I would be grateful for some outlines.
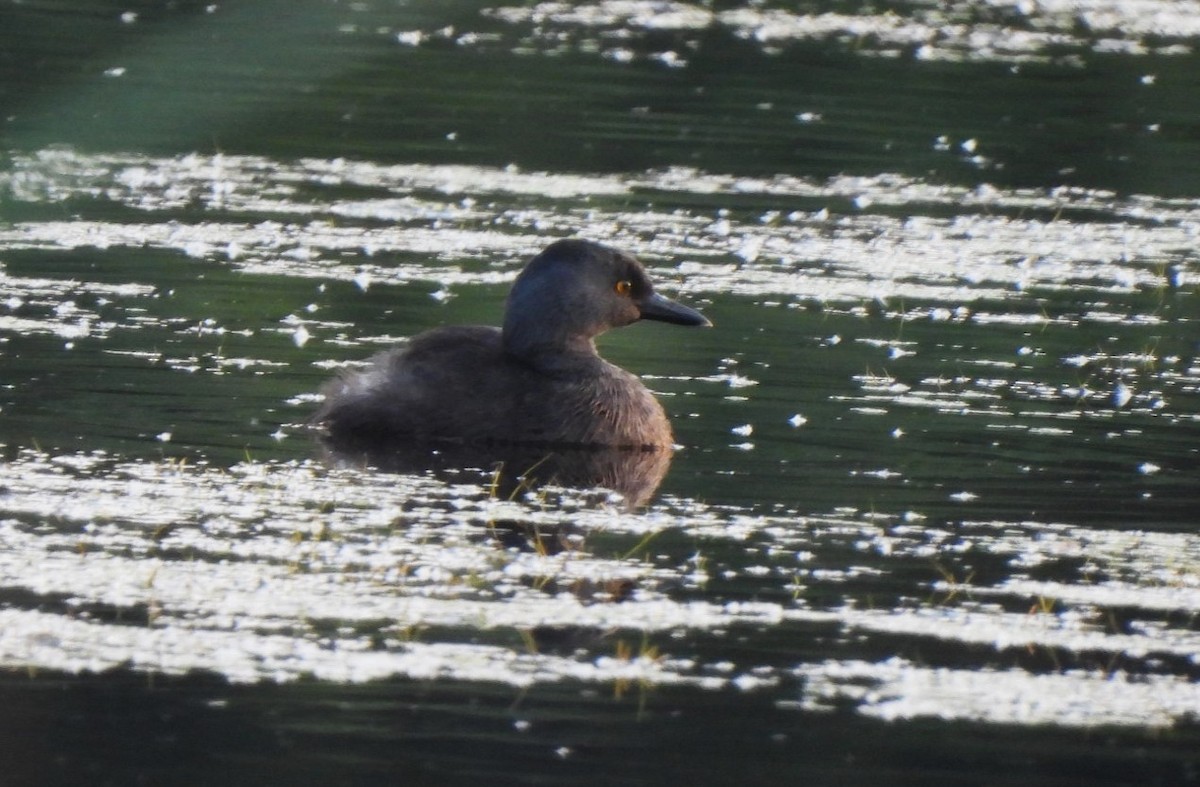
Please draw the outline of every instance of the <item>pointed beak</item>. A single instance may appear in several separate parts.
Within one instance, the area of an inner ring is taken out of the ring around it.
[[[711,327],[712,323],[700,312],[657,294],[652,294],[638,303],[641,319],[652,320],[687,326]]]

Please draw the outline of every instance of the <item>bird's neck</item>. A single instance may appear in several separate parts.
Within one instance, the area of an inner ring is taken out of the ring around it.
[[[549,372],[567,371],[591,367],[601,362],[592,337],[583,335],[555,335],[546,333],[545,326],[536,326],[531,330],[526,331],[518,324],[505,324],[502,336],[502,345],[505,353],[539,370]]]

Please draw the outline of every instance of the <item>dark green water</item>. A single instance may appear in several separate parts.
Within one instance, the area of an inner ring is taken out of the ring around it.
[[[0,12],[0,757],[11,784],[167,784],[586,783],[1191,784],[1200,769],[1199,357],[1200,105],[1195,101],[1200,5],[891,4],[871,10],[837,4],[365,2],[1,3]],[[637,253],[665,292],[706,312],[717,328],[701,332],[643,323],[603,337],[601,351],[659,392],[681,446],[655,501],[637,513],[571,489],[499,501],[479,472],[439,478],[325,468],[303,426],[320,385],[341,367],[434,325],[499,321],[510,279],[549,240],[577,234]]]

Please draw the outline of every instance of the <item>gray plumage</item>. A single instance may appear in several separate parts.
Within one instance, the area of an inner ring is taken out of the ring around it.
[[[518,277],[508,298],[503,329],[480,326],[443,327],[422,333],[402,347],[381,353],[364,369],[343,374],[324,387],[325,401],[313,420],[323,428],[326,442],[342,450],[377,450],[389,444],[435,442],[469,445],[524,445],[669,450],[674,438],[662,406],[636,377],[599,357],[593,339],[606,330],[645,318],[685,325],[709,325],[700,313],[657,295],[641,264],[627,254],[584,240],[554,242],[528,264]]]

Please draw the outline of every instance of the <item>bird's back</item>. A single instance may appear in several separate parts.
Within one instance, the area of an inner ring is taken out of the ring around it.
[[[479,326],[439,328],[419,335],[403,347],[377,355],[365,369],[344,374],[324,388],[325,403],[313,420],[323,425],[329,441],[336,447],[366,449],[402,441],[434,441],[467,444],[521,444],[666,449],[672,445],[671,429],[661,406],[637,378],[595,356],[549,371],[504,353],[499,329]]]

